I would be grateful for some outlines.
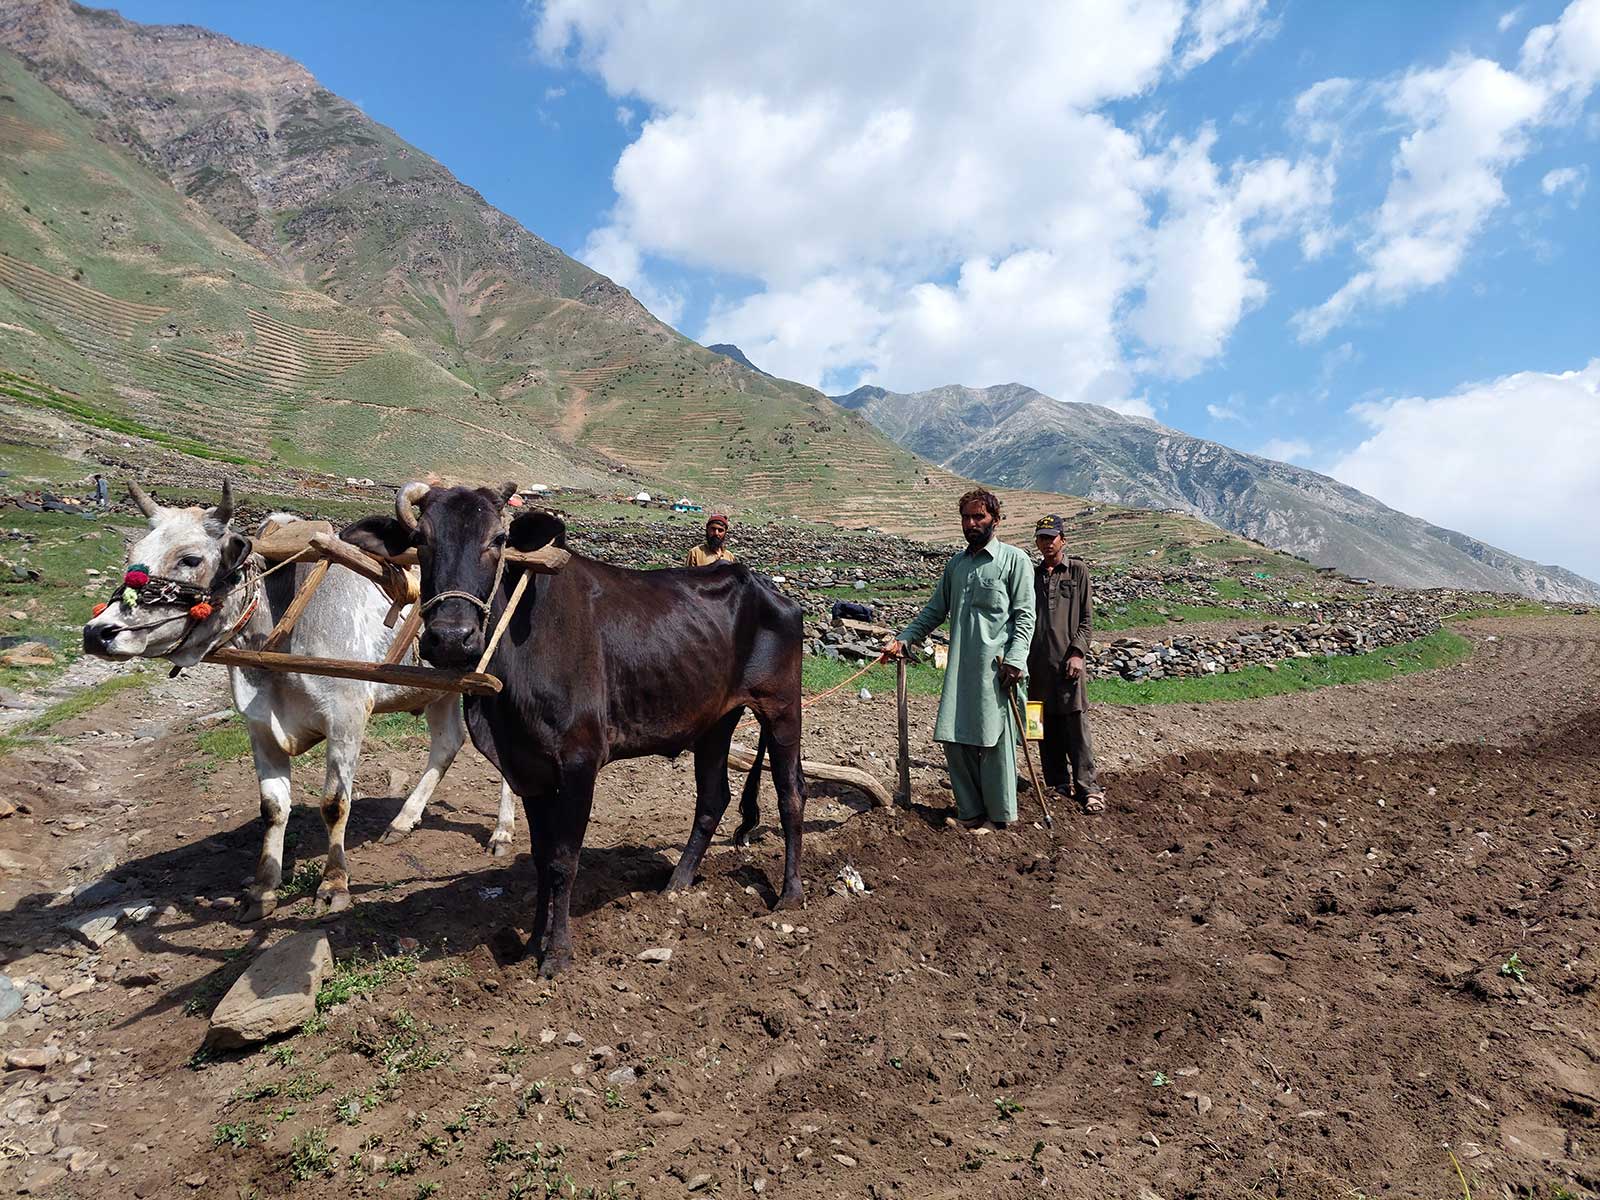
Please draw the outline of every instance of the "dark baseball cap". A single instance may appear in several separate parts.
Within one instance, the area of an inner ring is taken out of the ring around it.
[[[1037,521],[1035,529],[1036,537],[1042,536],[1065,535],[1065,527],[1063,518],[1058,514],[1048,514]]]

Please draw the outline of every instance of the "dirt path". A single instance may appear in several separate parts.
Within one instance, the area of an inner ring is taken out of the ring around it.
[[[10,1070],[0,1090],[0,1183],[46,1195],[428,1195],[572,1194],[626,1195],[929,1196],[1347,1196],[1460,1194],[1445,1146],[1460,1159],[1477,1196],[1600,1188],[1600,1046],[1596,814],[1600,807],[1600,619],[1575,617],[1471,622],[1476,655],[1460,667],[1377,684],[1225,705],[1096,710],[1112,811],[1094,822],[1064,814],[1057,842],[1035,829],[973,840],[935,829],[947,799],[925,699],[917,699],[916,806],[854,818],[858,797],[820,787],[808,807],[807,910],[778,920],[765,911],[781,841],[714,850],[694,891],[668,900],[654,892],[688,828],[689,763],[621,763],[603,774],[577,902],[575,968],[551,986],[496,958],[497,930],[522,923],[528,866],[485,858],[496,787],[483,761],[465,752],[415,835],[397,847],[375,843],[422,756],[422,739],[368,747],[349,841],[357,906],[329,928],[339,958],[419,942],[420,964],[277,1049],[190,1065],[210,1004],[266,937],[308,924],[306,902],[248,929],[228,906],[260,840],[248,763],[209,764],[193,732],[221,703],[217,674],[197,671],[65,725],[62,741],[9,759],[9,793],[31,809],[0,823],[0,949],[28,1004],[3,1024],[2,1045],[54,1056],[46,1071]],[[892,700],[811,709],[807,754],[891,771]],[[150,899],[154,912],[92,952],[63,926],[88,908],[62,893],[94,882],[120,902]],[[293,855],[321,854],[315,765],[298,769]],[[857,898],[829,891],[847,862],[875,889]],[[640,949],[672,947],[666,966],[637,962]],[[1527,978],[1499,972],[1515,951]]]

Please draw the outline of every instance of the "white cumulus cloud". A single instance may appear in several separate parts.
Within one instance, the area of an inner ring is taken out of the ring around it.
[[[1600,358],[1580,370],[1560,373],[1521,372],[1437,398],[1409,398],[1357,405],[1351,410],[1373,433],[1331,468],[1330,474],[1396,508],[1485,540],[1523,557],[1567,567],[1593,579],[1600,578],[1600,539],[1594,532],[1600,504]]]
[[[1586,166],[1554,168],[1542,176],[1541,189],[1546,196],[1553,196],[1563,192],[1568,193],[1571,202],[1576,205],[1586,190],[1588,173]]]
[[[1363,308],[1395,304],[1417,292],[1441,284],[1455,274],[1472,242],[1506,199],[1501,177],[1528,153],[1531,137],[1541,126],[1571,119],[1600,78],[1600,0],[1574,0],[1555,23],[1530,30],[1515,68],[1477,57],[1457,56],[1441,67],[1414,69],[1373,89],[1390,117],[1407,129],[1393,157],[1391,180],[1384,201],[1370,219],[1370,231],[1360,247],[1362,266],[1327,300],[1295,317],[1302,341],[1319,340]],[[1338,136],[1327,114],[1347,107],[1358,88],[1342,78],[1317,84],[1299,97],[1295,113],[1305,134],[1327,140]]]
[[[1321,246],[1332,174],[1317,156],[1217,163],[1209,130],[1161,139],[1152,123],[1121,124],[1105,109],[1268,29],[1263,0],[1076,0],[1047,4],[1014,0],[917,8],[818,0],[802,13],[732,0],[648,4],[614,0],[549,0],[536,11],[540,53],[597,75],[614,99],[647,114],[613,168],[616,205],[589,245],[635,271],[628,283],[643,299],[649,263],[667,262],[737,281],[697,332],[702,341],[733,341],[774,373],[837,388],[868,380],[899,389],[1023,380],[1061,397],[1145,410],[1140,376],[1186,378],[1223,354],[1230,333],[1267,292],[1256,263],[1261,247],[1281,237]]]

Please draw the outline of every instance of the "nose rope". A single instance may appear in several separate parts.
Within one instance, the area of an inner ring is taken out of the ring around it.
[[[467,602],[479,609],[480,615],[479,621],[480,631],[486,623],[491,612],[494,598],[498,593],[505,568],[505,559],[503,553],[497,553],[497,563],[487,600],[481,599],[470,592],[455,590],[438,593],[422,604],[421,611],[424,615],[440,602],[447,599],[459,599]]]

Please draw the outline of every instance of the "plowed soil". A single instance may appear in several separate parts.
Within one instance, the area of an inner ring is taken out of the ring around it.
[[[748,850],[718,845],[691,893],[657,894],[688,827],[693,779],[687,761],[620,764],[604,773],[575,906],[575,966],[552,983],[503,953],[528,909],[529,861],[486,858],[496,785],[482,759],[464,751],[417,832],[396,847],[376,843],[422,757],[422,739],[368,746],[349,842],[356,907],[327,925],[338,959],[416,949],[416,967],[325,1013],[323,1027],[251,1053],[196,1058],[209,1006],[264,941],[312,924],[308,900],[248,928],[226,904],[253,863],[261,831],[247,762],[205,770],[192,718],[221,704],[218,678],[201,672],[116,701],[64,728],[64,742],[8,759],[9,795],[32,809],[2,821],[5,972],[53,988],[44,1010],[6,1023],[3,1046],[62,1050],[48,1071],[8,1071],[0,1099],[0,1180],[58,1196],[614,1195],[1335,1197],[1588,1196],[1600,1191],[1600,619],[1554,617],[1467,623],[1475,655],[1458,667],[1379,683],[1224,705],[1095,710],[1110,811],[1094,818],[1057,810],[1055,837],[1033,823],[979,838],[942,829],[949,798],[919,698],[912,806],[875,811],[847,790],[816,784],[808,808],[804,911],[768,913],[782,842],[773,831]],[[889,773],[894,754],[892,698],[808,709],[807,755]],[[107,876],[166,910],[91,952],[65,931],[63,889]],[[302,860],[325,846],[315,802],[321,770],[302,765],[290,835]],[[848,864],[872,891],[856,895],[836,882]],[[660,946],[674,952],[665,965],[637,960]]]

